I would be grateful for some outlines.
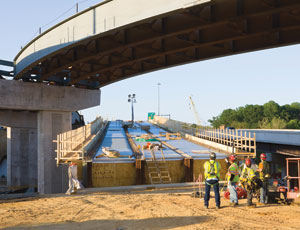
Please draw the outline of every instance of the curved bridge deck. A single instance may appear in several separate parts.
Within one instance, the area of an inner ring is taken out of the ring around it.
[[[296,0],[267,0],[263,1],[259,0],[176,0],[151,0],[112,0],[95,6],[62,22],[39,36],[22,49],[15,59],[16,79],[35,82],[47,82],[53,84],[92,88],[98,88],[127,78],[157,70],[183,64],[247,52],[300,43],[300,2]]]

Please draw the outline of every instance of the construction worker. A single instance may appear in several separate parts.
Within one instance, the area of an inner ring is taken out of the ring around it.
[[[77,177],[77,164],[74,162],[69,162],[68,172],[69,182],[69,188],[66,193],[67,195],[74,194],[78,191],[76,190],[82,189],[84,188],[82,184],[79,181]]]
[[[210,196],[210,191],[212,185],[214,190],[215,195],[216,209],[220,209],[220,197],[219,188],[220,172],[221,168],[220,164],[216,161],[216,155],[214,152],[210,152],[210,160],[205,162],[204,166],[205,184],[205,190],[204,205],[206,209],[208,209]]]
[[[229,157],[229,161],[231,165],[229,166],[227,176],[226,174],[227,179],[228,187],[230,194],[230,206],[237,206],[238,204],[238,197],[236,187],[239,180],[239,169],[237,163],[235,162],[236,160],[236,156],[234,155],[230,155]]]
[[[270,176],[269,171],[269,165],[266,160],[266,154],[262,153],[260,156],[261,162],[260,162],[257,170],[259,173],[259,178],[262,182],[262,186],[260,189],[260,205],[266,204],[268,201],[268,180]]]
[[[252,201],[254,190],[254,186],[255,172],[251,167],[251,160],[250,158],[246,158],[245,163],[246,167],[243,169],[240,180],[241,184],[247,192],[247,206],[250,207],[254,207]]]

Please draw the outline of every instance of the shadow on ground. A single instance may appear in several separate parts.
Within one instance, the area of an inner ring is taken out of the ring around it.
[[[180,217],[162,217],[143,219],[118,220],[95,220],[83,222],[75,222],[53,223],[44,225],[26,226],[20,226],[5,228],[10,230],[14,229],[25,230],[31,229],[29,230],[38,230],[69,229],[76,230],[82,229],[86,230],[90,229],[113,230],[126,230],[139,229],[137,230],[146,229],[153,229],[157,230],[170,229],[178,227],[191,226],[189,225],[200,224],[210,220],[210,217],[206,216],[184,216]]]

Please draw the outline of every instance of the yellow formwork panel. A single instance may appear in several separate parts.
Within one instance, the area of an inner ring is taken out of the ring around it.
[[[124,186],[135,185],[136,179],[136,172],[135,163],[94,163],[96,164],[92,164],[92,187],[103,187]]]
[[[178,160],[176,161],[166,161],[168,168],[168,170],[170,174],[171,179],[171,183],[179,183],[184,182],[185,174],[185,170],[183,162],[183,160]],[[146,184],[151,184],[149,177],[149,173],[147,167],[145,167],[145,172]]]
[[[123,186],[136,185],[136,170],[135,163],[93,163],[92,166],[92,187],[106,187]],[[185,182],[185,168],[183,160],[177,160],[175,161],[166,161],[170,175],[171,179],[171,183],[180,183]],[[194,167],[193,174],[197,179],[200,173],[204,176],[204,170],[203,166],[206,160],[194,160]],[[222,159],[223,160],[217,160],[221,165],[221,180],[224,180],[226,175],[228,166],[226,162]],[[146,165],[145,168],[145,184],[150,184],[149,174]],[[81,178],[82,165],[78,165],[78,177]]]
[[[194,167],[193,172],[194,170],[194,175],[197,179],[198,178],[200,173],[202,174],[202,178],[204,179],[204,164],[207,160],[208,159],[196,160],[194,158]],[[228,165],[223,158],[219,160],[216,161],[219,162],[221,166],[221,173],[220,171],[221,180],[224,180],[229,166]]]

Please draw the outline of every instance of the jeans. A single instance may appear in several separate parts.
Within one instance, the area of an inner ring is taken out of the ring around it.
[[[260,201],[261,203],[265,203],[265,205],[268,201],[268,181],[263,181],[263,185],[260,189]]]
[[[247,206],[249,206],[253,204],[252,202],[253,194],[253,190],[247,190]]]
[[[209,205],[210,193],[211,186],[213,186],[215,197],[216,206],[220,207],[220,197],[219,188],[219,184],[217,181],[217,183],[213,185],[207,185],[209,184],[205,183],[205,190],[204,205],[207,206]]]
[[[229,190],[230,194],[230,202],[238,204],[238,197],[236,189],[236,182],[229,182],[228,185]]]

